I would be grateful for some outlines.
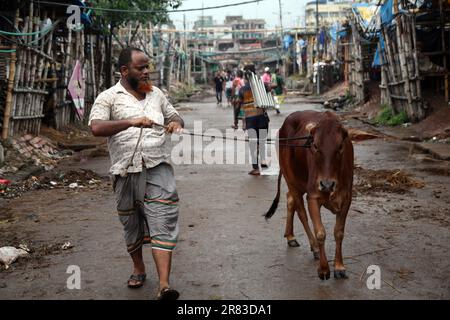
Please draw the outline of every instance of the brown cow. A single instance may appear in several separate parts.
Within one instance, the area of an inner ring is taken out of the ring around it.
[[[280,187],[281,175],[285,178],[288,187],[287,198],[287,216],[285,236],[290,246],[299,246],[294,236],[293,229],[293,217],[296,210],[309,239],[310,245],[315,259],[319,259],[318,273],[320,280],[329,279],[330,273],[324,246],[326,235],[321,218],[320,209],[322,205],[336,215],[334,234],[336,244],[336,250],[334,264],[334,278],[347,278],[342,256],[342,243],[346,218],[352,199],[353,169],[354,158],[353,153],[353,146],[347,130],[341,125],[336,115],[330,112],[303,111],[293,113],[287,117],[279,131],[280,140],[278,150],[280,169],[278,180],[278,191],[270,209],[265,215],[266,219],[270,218],[275,212],[280,198]],[[310,148],[293,147],[302,145],[304,140],[282,140],[286,138],[300,137],[309,135],[313,138]],[[314,234],[310,229],[303,199],[303,194],[307,194],[308,211],[314,227]]]

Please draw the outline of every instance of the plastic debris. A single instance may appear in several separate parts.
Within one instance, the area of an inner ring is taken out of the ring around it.
[[[74,247],[73,246],[70,242],[66,242],[62,245],[61,249],[64,250],[66,250]]]
[[[69,188],[75,188],[79,187],[77,183],[71,183],[69,186]]]
[[[19,249],[21,249],[29,253],[30,251],[31,253],[31,251],[28,246],[28,245],[23,243],[19,245]]]
[[[0,247],[0,262],[1,262],[5,265],[5,269],[8,269],[12,263],[16,261],[19,257],[27,256],[28,252],[22,249],[18,249],[10,246]]]

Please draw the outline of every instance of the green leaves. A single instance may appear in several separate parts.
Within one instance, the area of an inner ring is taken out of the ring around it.
[[[169,20],[167,10],[177,9],[181,4],[182,0],[91,0],[91,6],[98,9],[94,9],[95,16],[100,19],[95,19],[96,23],[101,25],[104,29],[113,29],[122,26],[131,21],[137,21],[143,23],[150,22],[153,24],[165,23]],[[99,10],[100,9],[108,9],[106,10]]]

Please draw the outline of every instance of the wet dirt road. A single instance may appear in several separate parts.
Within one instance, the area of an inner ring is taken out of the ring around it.
[[[262,216],[270,206],[276,192],[277,162],[274,156],[267,175],[256,177],[247,175],[250,164],[183,164],[174,166],[180,198],[180,236],[173,263],[172,285],[182,293],[180,299],[450,299],[450,191],[449,162],[432,161],[413,150],[411,143],[388,139],[376,139],[355,143],[355,164],[365,170],[403,170],[424,183],[424,188],[406,188],[400,191],[382,187],[379,192],[370,192],[372,182],[362,180],[363,176],[355,176],[356,190],[347,220],[343,251],[349,279],[321,281],[317,276],[316,267],[302,226],[296,217],[294,228],[300,248],[288,248],[283,237],[286,213],[285,186],[282,182],[282,196],[278,210],[270,221],[266,221]],[[134,290],[126,288],[126,281],[132,269],[122,238],[122,229],[115,212],[115,205],[107,174],[110,159],[101,157],[82,162],[64,163],[65,169],[92,169],[104,178],[100,184],[82,189],[62,188],[30,191],[19,198],[1,201],[0,228],[0,246],[26,244],[36,251],[28,258],[17,261],[8,270],[0,269],[0,299],[148,299],[154,297],[157,286],[157,279],[149,249],[145,252],[148,280],[142,289]],[[188,128],[194,128],[194,121],[202,120],[203,130],[214,128],[224,132],[232,122],[232,109],[217,107],[212,99],[199,103],[185,103],[180,110]],[[287,115],[295,110],[314,109],[320,110],[322,106],[287,103],[278,117],[271,111],[270,129],[278,129]],[[334,259],[333,215],[323,208],[322,215],[327,234],[326,247],[328,259]],[[365,269],[370,265],[379,265],[381,273],[381,289],[367,289]],[[81,271],[81,289],[69,290],[66,286],[68,265],[78,265]],[[197,146],[191,154],[197,162],[201,160],[202,149]],[[346,121],[347,126],[366,129],[360,122]],[[74,248],[61,251],[60,245],[69,240]]]

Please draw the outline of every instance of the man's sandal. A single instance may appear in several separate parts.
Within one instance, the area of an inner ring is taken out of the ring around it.
[[[161,289],[156,298],[158,300],[177,300],[179,296],[179,292],[176,290],[169,287],[164,287],[166,288]]]
[[[146,274],[142,274],[134,275],[135,274],[131,275],[128,281],[127,282],[127,286],[130,288],[137,288],[142,287],[146,279]],[[131,284],[131,280],[135,282],[135,284]]]

